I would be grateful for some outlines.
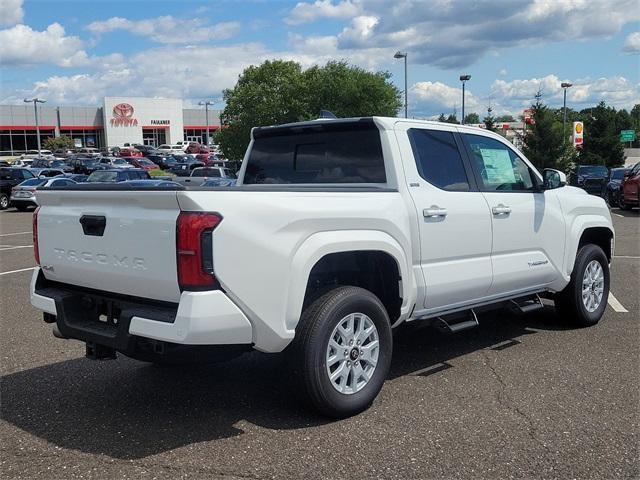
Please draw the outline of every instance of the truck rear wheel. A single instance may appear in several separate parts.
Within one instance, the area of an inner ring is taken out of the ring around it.
[[[8,208],[9,204],[9,198],[7,194],[2,193],[1,195],[0,193],[0,210],[4,210]]]
[[[366,409],[373,401],[380,391],[389,371],[392,353],[392,333],[386,309],[374,294],[362,288],[349,286],[334,289],[314,301],[303,313],[289,352],[289,362],[298,385],[297,392],[311,407],[330,417],[342,418],[354,415]]]
[[[606,255],[600,247],[592,244],[581,246],[578,252],[570,282],[567,286],[555,299],[555,304],[558,314],[576,325],[583,327],[593,326],[598,323],[606,308],[609,291],[609,284],[610,280],[608,262]]]

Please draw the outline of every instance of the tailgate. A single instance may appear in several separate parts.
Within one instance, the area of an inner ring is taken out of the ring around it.
[[[41,206],[38,216],[38,241],[41,264],[44,276],[49,280],[110,292],[177,303],[180,297],[176,268],[176,220],[180,210],[178,204],[175,191],[45,191],[38,191],[38,201]]]

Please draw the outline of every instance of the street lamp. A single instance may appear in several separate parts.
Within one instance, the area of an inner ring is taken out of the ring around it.
[[[46,103],[46,101],[36,97],[32,99],[24,99],[24,103],[33,103],[34,105],[35,119],[37,136],[38,156],[39,158],[41,155],[41,142],[39,126],[38,114],[37,107],[37,103]]]
[[[404,58],[404,81],[405,111],[405,118],[408,118],[408,114],[407,85],[407,53],[405,52],[398,51],[394,54],[394,58],[397,59]]]
[[[467,74],[463,75],[462,74],[459,78],[462,83],[462,117],[460,121],[460,124],[464,124],[465,114],[465,83],[471,79],[471,75]]]
[[[567,89],[571,87],[574,84],[566,82],[564,82],[560,84],[564,91],[563,98],[563,146],[566,142],[566,118],[567,114],[566,107],[566,101]]]
[[[210,105],[214,105],[215,102],[208,100],[204,101],[201,101],[197,104],[201,106],[204,105],[205,107],[205,111],[206,133],[206,144],[208,147],[210,139],[209,134],[209,125],[208,110],[208,106]]]

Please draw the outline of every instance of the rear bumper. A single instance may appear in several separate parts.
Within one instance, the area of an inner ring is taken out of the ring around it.
[[[110,347],[122,351],[131,350],[137,337],[185,345],[250,345],[252,341],[252,326],[240,309],[221,291],[183,292],[178,304],[156,302],[47,281],[38,267],[33,272],[30,291],[31,305],[53,316],[60,332],[65,336]]]

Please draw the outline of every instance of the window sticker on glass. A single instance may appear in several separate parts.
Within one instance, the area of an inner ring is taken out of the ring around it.
[[[504,149],[480,149],[484,167],[483,177],[490,183],[515,183],[516,180],[510,156],[508,151]]]

